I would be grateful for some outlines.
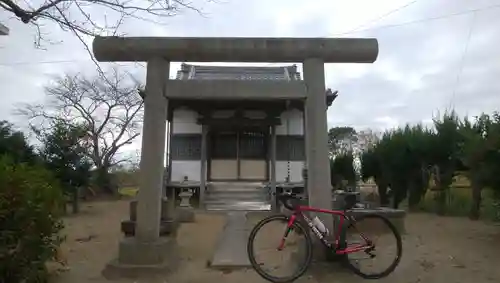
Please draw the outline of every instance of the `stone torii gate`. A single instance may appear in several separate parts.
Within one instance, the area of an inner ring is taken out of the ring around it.
[[[376,39],[284,38],[167,38],[145,37],[95,37],[93,44],[93,53],[99,62],[122,61],[147,61],[146,93],[144,107],[144,122],[143,126],[140,183],[138,196],[137,217],[135,237],[124,239],[120,244],[118,264],[124,266],[166,266],[174,239],[160,236],[160,224],[164,158],[166,131],[166,120],[169,102],[177,99],[190,100],[254,100],[259,101],[282,100],[300,101],[305,104],[305,121],[306,155],[308,172],[307,185],[310,204],[316,207],[331,209],[332,202],[327,141],[327,127],[324,63],[374,63],[378,54],[378,43]],[[175,61],[208,62],[250,62],[303,63],[303,81],[251,81],[169,80],[169,65]],[[324,219],[325,224],[332,230],[333,219]]]

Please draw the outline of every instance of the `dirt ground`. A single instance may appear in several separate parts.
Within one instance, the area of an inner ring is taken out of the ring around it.
[[[433,283],[476,282],[480,283],[500,282],[500,226],[481,222],[473,222],[466,219],[442,217],[424,214],[409,214],[406,221],[407,233],[404,237],[403,257],[401,263],[392,275],[378,281],[388,283],[414,283],[418,282]],[[53,278],[54,283],[110,282],[102,277],[101,272],[108,261],[116,256],[119,241],[122,236],[120,232],[120,221],[128,216],[128,201],[115,201],[97,202],[83,205],[81,214],[65,218],[67,240],[62,249],[62,254],[67,263]],[[196,223],[182,225],[177,238],[182,258],[176,271],[161,280],[120,280],[114,282],[123,283],[135,282],[222,283],[227,282],[250,283],[265,282],[252,270],[241,270],[228,273],[206,268],[207,261],[211,258],[218,234],[224,225],[225,219],[224,215],[198,213]],[[334,264],[314,265],[307,274],[297,282],[362,282],[363,280]]]

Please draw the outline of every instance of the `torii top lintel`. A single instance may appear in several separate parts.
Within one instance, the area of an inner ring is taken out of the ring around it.
[[[113,37],[95,37],[93,43],[93,51],[96,59],[101,62],[122,61],[146,61],[150,59],[160,57],[170,61],[211,62],[268,62],[299,63],[308,58],[320,59],[327,63],[373,63],[378,57],[378,40],[373,38],[245,38],[189,37]]]

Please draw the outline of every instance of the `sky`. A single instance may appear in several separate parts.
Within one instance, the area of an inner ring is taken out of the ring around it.
[[[317,0],[313,1],[287,0],[219,0],[213,1],[193,0],[193,5],[203,10],[203,15],[188,10],[174,17],[162,20],[163,25],[129,18],[120,30],[130,36],[167,36],[310,37],[370,37],[378,39],[380,52],[375,64],[326,64],[326,87],[339,90],[339,96],[328,111],[328,126],[351,126],[357,129],[371,129],[379,131],[408,123],[419,123],[430,124],[433,117],[447,110],[454,109],[461,115],[475,115],[500,109],[500,28],[500,0],[348,0]],[[48,22],[43,22],[46,36],[54,42],[44,44],[44,50],[36,49],[33,43],[37,31],[33,26],[22,24],[5,11],[0,11],[0,22],[10,27],[10,35],[0,37],[0,119],[6,119],[18,124],[24,123],[11,113],[20,103],[41,101],[44,97],[43,87],[55,76],[70,72],[81,72],[91,74],[95,71],[95,66],[83,46],[75,36]],[[145,80],[144,64],[122,63],[123,67]],[[104,19],[100,7],[91,7],[96,18]],[[172,76],[179,67],[180,63],[175,63],[170,66]],[[92,38],[85,38],[85,42],[91,42]],[[33,5],[41,0],[32,0]],[[138,142],[130,147],[137,147]]]

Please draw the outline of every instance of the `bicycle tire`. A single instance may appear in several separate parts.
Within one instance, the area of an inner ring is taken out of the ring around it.
[[[295,272],[291,276],[283,277],[279,277],[273,276],[267,273],[261,267],[257,262],[255,258],[254,249],[254,241],[256,236],[259,231],[264,225],[269,223],[273,221],[285,221],[286,224],[289,221],[290,217],[283,214],[277,215],[272,215],[265,218],[258,222],[254,227],[250,233],[247,245],[247,251],[250,262],[253,268],[260,276],[269,281],[276,283],[282,283],[291,282],[299,278],[306,272],[310,265],[312,261],[312,254],[313,246],[312,239],[310,235],[309,230],[304,227],[299,221],[299,219],[296,220],[293,225],[293,229],[297,229],[299,231],[304,235],[306,240],[305,263]]]
[[[400,262],[402,255],[402,243],[401,236],[397,229],[392,222],[385,217],[377,214],[366,214],[356,218],[356,223],[366,219],[372,218],[376,218],[380,219],[387,225],[394,236],[395,236],[397,245],[397,253],[396,257],[389,267],[380,273],[370,274],[363,273],[360,269],[349,260],[349,254],[347,254],[344,260],[347,267],[354,273],[364,279],[378,279],[386,277],[394,271]],[[356,227],[356,224],[352,225]]]

